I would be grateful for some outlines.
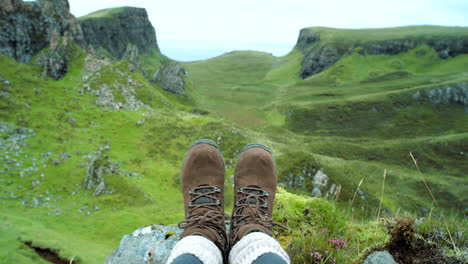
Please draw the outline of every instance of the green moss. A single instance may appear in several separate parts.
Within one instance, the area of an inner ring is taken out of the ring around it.
[[[366,253],[379,245],[384,246],[388,241],[388,235],[382,222],[370,222],[358,223],[350,221],[343,212],[332,203],[328,201],[321,199],[295,195],[287,192],[280,188],[277,194],[275,204],[274,219],[287,226],[289,231],[284,231],[278,234],[278,237],[289,237],[291,242],[287,245],[287,249],[293,263],[325,263],[327,258],[330,263],[357,263]],[[318,257],[313,257],[321,254],[323,262],[319,261]]]

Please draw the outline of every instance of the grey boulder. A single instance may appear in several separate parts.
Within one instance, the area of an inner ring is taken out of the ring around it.
[[[165,226],[161,225],[153,225],[146,227],[140,227],[132,233],[124,236],[121,241],[119,247],[107,257],[105,264],[135,263],[134,264],[160,263],[164,264],[167,260],[172,249],[179,239],[182,230],[176,227]]]

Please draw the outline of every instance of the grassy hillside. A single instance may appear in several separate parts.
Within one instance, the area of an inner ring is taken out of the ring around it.
[[[319,33],[321,44],[331,44],[329,43],[338,44],[349,43],[360,44],[368,42],[375,42],[387,40],[397,40],[401,39],[405,40],[428,39],[436,39],[438,40],[443,39],[460,38],[460,36],[468,34],[468,28],[464,27],[426,26],[407,26],[403,27],[381,28],[353,29],[342,29],[323,27],[311,27],[302,30],[311,30]]]
[[[117,247],[121,238],[138,227],[153,224],[175,224],[184,217],[179,180],[179,169],[187,146],[198,138],[210,138],[220,145],[226,161],[226,212],[232,209],[232,177],[237,155],[245,144],[255,142],[266,144],[274,151],[281,183],[274,218],[289,227],[289,231],[276,231],[276,235],[296,263],[319,263],[312,253],[318,253],[342,263],[359,263],[371,250],[384,248],[406,224],[390,217],[408,215],[418,218],[417,235],[438,243],[451,240],[439,217],[444,212],[456,248],[466,250],[466,200],[468,137],[468,117],[465,106],[458,103],[433,104],[423,96],[428,90],[457,85],[468,81],[468,56],[462,55],[442,61],[429,46],[422,46],[398,55],[362,55],[358,49],[344,57],[327,70],[304,80],[299,78],[302,56],[299,48],[280,58],[262,52],[236,51],[205,61],[182,63],[188,72],[187,82],[188,94],[184,96],[169,95],[156,85],[151,85],[139,71],[131,71],[127,61],[103,63],[89,59],[84,51],[75,48],[69,73],[61,81],[43,80],[41,69],[31,64],[20,64],[0,55],[0,77],[9,82],[0,81],[0,206],[0,263],[46,263],[27,244],[56,251],[63,257],[79,263],[103,263],[107,255]],[[341,190],[339,196],[331,200],[308,197],[314,185],[313,176],[318,169],[324,172]],[[103,170],[107,193],[94,197],[95,188],[85,189],[84,182],[93,164]],[[152,71],[164,62],[164,57],[157,53],[139,56],[144,68]],[[443,35],[438,27],[392,29],[392,34],[404,36],[406,31],[418,29],[422,34]],[[436,208],[410,157],[410,151],[415,156],[429,187],[439,202]],[[347,38],[356,37],[347,30],[322,29]],[[461,254],[450,250],[454,244],[443,242],[447,254]],[[376,30],[369,38],[387,35],[386,30]],[[338,248],[329,239],[347,242]],[[389,217],[383,223],[377,216]],[[382,183],[386,192],[381,196]]]

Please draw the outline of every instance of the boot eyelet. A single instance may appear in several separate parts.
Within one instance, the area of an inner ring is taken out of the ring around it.
[[[193,189],[190,189],[188,193],[191,194],[195,193],[194,192]]]
[[[236,204],[234,205],[239,206],[240,205],[239,201],[236,201]]]
[[[189,202],[188,205],[190,207],[193,205],[192,202]]]
[[[268,197],[269,196],[269,192],[265,191],[263,191],[263,196]]]
[[[220,205],[221,203],[221,201],[220,200],[216,200],[216,205]]]
[[[217,187],[215,187],[214,190],[215,192],[220,193],[221,191],[221,189]]]
[[[242,188],[238,188],[237,192],[239,193],[239,194],[243,192],[245,190]]]

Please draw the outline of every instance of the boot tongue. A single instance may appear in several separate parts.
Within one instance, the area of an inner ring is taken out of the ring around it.
[[[245,192],[251,194],[259,195],[263,194],[263,192],[259,190],[254,190],[246,189]],[[256,197],[252,197],[250,198],[245,202],[248,204],[257,204],[257,199]],[[247,186],[249,187],[256,188],[260,188],[257,186],[249,185],[251,186]]]
[[[197,205],[209,203],[215,203],[215,201],[214,199],[203,196],[204,197],[200,197],[194,200],[192,203]],[[193,192],[198,193],[203,193],[212,192],[213,190],[213,188],[212,187],[208,187],[206,188],[198,189]]]

